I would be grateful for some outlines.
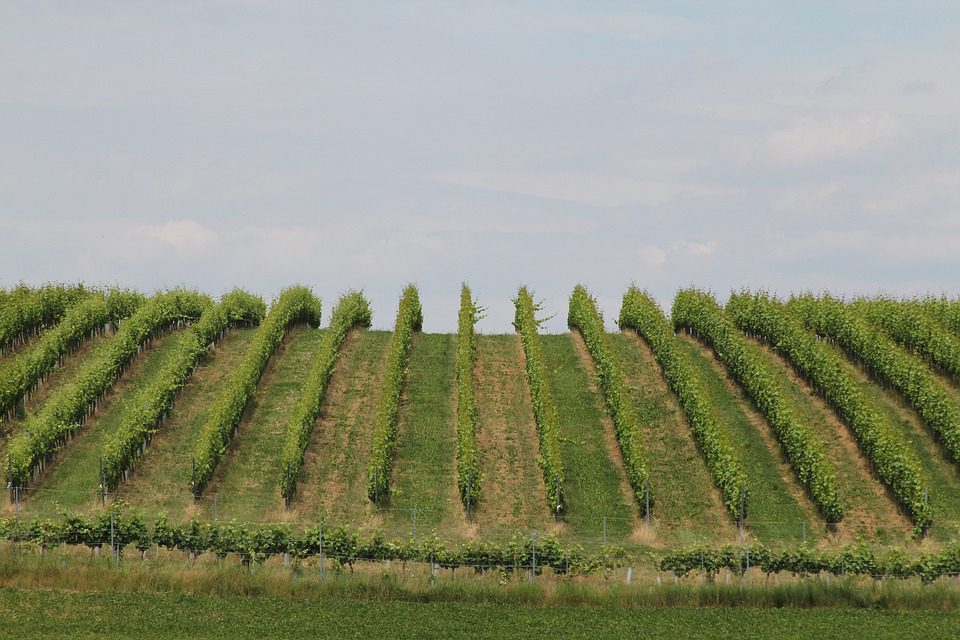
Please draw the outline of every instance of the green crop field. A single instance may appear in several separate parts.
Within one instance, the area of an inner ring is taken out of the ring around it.
[[[180,289],[153,295],[79,289],[60,319],[32,331],[0,360],[0,391],[8,405],[0,430],[0,452],[9,490],[0,525],[5,539],[39,551],[63,545],[136,549],[157,557],[162,550],[259,563],[276,556],[320,559],[353,569],[354,562],[424,561],[448,568],[548,569],[559,575],[582,575],[623,567],[713,577],[720,569],[844,573],[935,579],[958,571],[960,518],[960,392],[951,360],[960,354],[960,336],[944,319],[960,301],[864,299],[846,302],[826,296],[780,300],[741,292],[725,303],[697,290],[680,291],[670,315],[635,287],[626,293],[618,331],[605,324],[593,298],[580,286],[570,298],[569,333],[541,333],[538,306],[525,288],[517,298],[516,333],[473,335],[479,301],[464,287],[458,334],[424,334],[418,290],[405,288],[393,331],[371,331],[368,302],[356,291],[332,305],[303,287],[288,288],[269,309],[256,297],[237,290],[218,300]],[[29,318],[20,306],[40,297],[8,296],[0,312]],[[102,327],[84,319],[95,310],[111,320]]]

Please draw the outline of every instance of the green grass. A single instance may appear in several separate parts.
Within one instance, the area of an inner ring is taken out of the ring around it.
[[[541,336],[551,392],[559,414],[561,438],[561,455],[564,463],[565,483],[564,490],[567,503],[565,518],[569,531],[574,537],[594,541],[602,540],[604,516],[606,520],[607,538],[609,542],[623,541],[632,533],[636,507],[622,489],[625,482],[623,470],[617,467],[619,460],[611,459],[604,423],[606,412],[604,401],[589,378],[590,374],[584,367],[572,334]]]
[[[164,361],[175,348],[180,334],[175,332],[164,335],[136,356],[121,378],[103,401],[96,415],[87,419],[86,423],[58,454],[55,463],[47,469],[28,499],[28,510],[34,514],[55,515],[58,506],[77,511],[87,511],[98,506],[99,462],[104,440],[119,427],[129,403],[134,401],[138,393],[153,382],[161,371]]]
[[[279,488],[280,458],[291,414],[301,392],[305,378],[319,349],[324,330],[298,326],[289,331],[276,352],[272,355],[238,430],[205,493],[203,517],[211,519],[215,516],[244,521],[277,521],[285,510]],[[217,496],[215,514],[213,496]]]
[[[848,374],[858,381],[869,406],[875,409],[903,438],[916,453],[924,475],[930,481],[929,500],[934,512],[934,524],[929,533],[935,539],[943,541],[955,539],[960,535],[960,473],[955,465],[947,459],[942,449],[938,446],[913,409],[892,389],[888,390],[873,381],[865,371],[849,360],[841,349],[824,341],[839,357]]]
[[[657,541],[675,544],[689,544],[701,541],[729,542],[735,538],[736,532],[712,482],[702,457],[697,449],[684,415],[662,376],[659,366],[648,348],[636,334],[609,334],[611,347],[621,363],[627,390],[634,404],[643,434],[650,467],[651,491],[655,497],[653,513]]]
[[[359,528],[368,522],[372,512],[366,494],[367,466],[371,444],[373,422],[381,389],[383,366],[392,333],[385,331],[371,331],[355,329],[349,333],[343,346],[316,426],[306,452],[300,482],[291,507],[291,515],[301,521],[316,522],[323,518]]]
[[[477,441],[480,452],[479,463],[483,483],[481,499],[474,513],[475,520],[484,538],[506,539],[513,531],[547,530],[553,522],[547,503],[541,472],[537,464],[537,435],[523,361],[523,354],[519,336],[515,334],[499,335],[477,335],[474,375],[478,417]]]
[[[455,378],[456,336],[451,334],[415,334],[412,341],[406,381],[401,403],[387,527],[389,532],[408,531],[412,526],[412,510],[416,507],[418,531],[427,532],[433,529],[456,527],[464,521],[456,487],[456,411]]]
[[[802,540],[805,525],[808,538],[817,535],[825,529],[822,524],[812,527],[813,506],[809,504],[801,504],[805,499],[800,488],[793,478],[792,471],[777,452],[772,451],[758,429],[770,430],[761,417],[739,390],[728,378],[722,365],[706,352],[705,348],[688,335],[681,334],[677,343],[697,376],[705,393],[708,405],[712,407],[719,421],[729,430],[734,448],[740,455],[739,460],[748,478],[749,505],[747,523],[749,530],[764,543]]]
[[[177,399],[170,417],[162,424],[145,455],[135,462],[130,478],[117,489],[116,496],[152,515],[161,512],[168,513],[172,519],[179,519],[195,511],[189,485],[191,474],[193,448],[201,428],[229,377],[239,365],[257,329],[231,329],[194,372]]]
[[[898,510],[896,505],[870,471],[869,464],[860,454],[848,429],[802,380],[794,375],[789,364],[772,351],[756,342],[747,340],[749,347],[772,375],[792,412],[824,445],[824,452],[836,476],[838,492],[845,509],[845,516],[840,528],[847,538],[866,539],[889,543],[909,538],[912,526]]]
[[[6,588],[0,590],[0,637],[89,638],[226,638],[235,639],[273,637],[296,638],[493,638],[537,636],[555,638],[774,638],[954,638],[960,621],[960,614],[929,611],[908,612],[861,609],[816,609],[651,607],[647,608],[534,606],[505,603],[426,602],[365,599],[226,596],[177,593],[72,592]]]

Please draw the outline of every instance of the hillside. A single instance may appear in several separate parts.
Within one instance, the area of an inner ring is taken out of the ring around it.
[[[938,390],[936,412],[908,393],[909,383],[892,379],[897,370],[880,371],[854,342],[816,330],[801,304],[829,306],[830,300],[782,302],[757,298],[792,327],[819,338],[815,346],[843,379],[907,462],[922,504],[910,508],[904,490],[893,484],[867,434],[850,426],[851,416],[825,389],[829,379],[812,377],[778,341],[765,334],[711,299],[684,331],[655,334],[671,322],[651,302],[614,333],[598,332],[579,321],[569,334],[521,336],[539,346],[527,353],[519,335],[425,334],[414,319],[409,343],[397,343],[394,332],[367,330],[368,320],[344,324],[312,428],[305,434],[302,468],[292,470],[280,461],[310,371],[330,342],[309,313],[298,311],[273,322],[276,307],[264,319],[227,323],[196,361],[114,487],[101,480],[106,443],[128,428],[152,389],[161,389],[197,316],[156,328],[135,350],[128,365],[90,402],[87,418],[50,443],[26,482],[14,479],[3,512],[18,519],[55,518],[65,510],[90,516],[120,505],[140,511],[149,523],[162,512],[170,522],[288,523],[301,528],[322,522],[395,538],[434,535],[443,540],[504,542],[515,534],[549,536],[596,551],[606,544],[665,549],[697,543],[739,543],[741,517],[745,539],[774,547],[805,543],[824,548],[853,543],[929,547],[956,540],[960,521],[960,476],[951,446],[960,427],[960,391],[955,380],[916,337],[871,319],[863,301],[840,306],[848,321],[884,337],[883,348],[916,368],[906,373]],[[98,332],[70,351],[2,424],[0,447],[9,470],[25,445],[48,425],[42,421],[72,394],[79,369],[113,338]],[[247,385],[221,457],[203,487],[194,486],[201,440],[231,385]],[[886,301],[939,326],[952,347],[960,338],[921,303]],[[43,327],[0,361],[0,375],[11,370],[52,327]],[[381,478],[370,461],[385,428],[389,478]],[[458,491],[458,472],[467,452],[476,456],[478,475]],[[736,473],[743,498],[728,501],[717,479],[721,473]],[[823,515],[825,486],[837,495],[839,521]],[[295,472],[297,493],[285,504],[280,480]],[[263,370],[242,381],[252,357],[266,358]],[[463,385],[472,390],[472,411],[460,414]],[[714,441],[731,452],[721,459],[703,454]],[[387,394],[389,380],[400,384],[397,399]],[[259,347],[266,331],[275,332],[273,344]],[[531,380],[549,393],[534,399]],[[550,446],[560,466],[544,462]],[[471,349],[457,350],[460,340],[473,340]],[[813,453],[796,451],[800,438]],[[373,502],[373,480],[382,483]],[[728,349],[744,354],[731,362]]]

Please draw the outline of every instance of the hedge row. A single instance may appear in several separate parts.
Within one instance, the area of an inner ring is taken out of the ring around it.
[[[87,338],[104,330],[109,324],[115,324],[135,311],[143,299],[139,294],[123,291],[113,291],[107,295],[97,292],[89,294],[68,309],[57,326],[47,331],[35,342],[18,355],[0,371],[0,417],[9,417],[43,379],[61,363],[63,358]]]
[[[672,316],[675,327],[690,330],[709,345],[751,399],[773,430],[799,480],[828,522],[837,523],[843,518],[843,510],[837,492],[834,474],[823,453],[823,445],[792,413],[775,380],[749,348],[743,335],[710,295],[693,289],[679,291],[674,301]]]
[[[565,509],[564,490],[564,472],[560,448],[560,431],[558,414],[549,388],[545,362],[538,333],[539,323],[535,316],[540,307],[534,304],[530,293],[526,287],[521,287],[515,300],[515,315],[514,326],[520,336],[524,352],[528,383],[530,388],[533,409],[539,437],[539,452],[538,463],[542,469],[549,506],[558,516]]]
[[[273,304],[267,316],[261,323],[240,365],[233,373],[203,426],[194,447],[191,489],[195,496],[199,496],[213,475],[240,423],[242,415],[255,391],[270,358],[280,344],[288,329],[296,324],[305,322],[315,327],[319,325],[321,313],[321,303],[307,287],[295,286],[284,290]]]
[[[857,545],[835,550],[820,551],[806,546],[777,552],[762,546],[751,546],[745,549],[730,545],[719,548],[697,546],[669,553],[658,561],[660,570],[671,571],[681,577],[698,570],[711,580],[722,568],[740,574],[749,567],[755,567],[768,574],[787,572],[797,576],[809,576],[824,573],[836,576],[859,576],[879,578],[904,578],[919,577],[927,584],[940,577],[955,576],[960,572],[960,543],[954,542],[938,551],[909,556],[902,550],[895,548],[877,552],[866,546]]]
[[[924,363],[900,351],[896,343],[842,302],[827,295],[818,298],[807,295],[790,299],[788,305],[810,330],[833,341],[855,358],[864,364],[873,376],[897,390],[916,410],[925,424],[932,430],[954,462],[960,463],[960,409]]]
[[[21,344],[44,329],[55,325],[63,316],[69,308],[92,292],[81,284],[72,286],[50,284],[36,289],[20,286],[5,294],[0,309],[0,353],[9,348]]]
[[[602,319],[594,300],[583,286],[577,284],[569,302],[567,326],[580,331],[595,366],[600,387],[603,392],[615,429],[615,433],[635,500],[640,506],[642,515],[646,515],[647,504],[652,507],[653,501],[652,494],[649,490],[649,474],[642,433],[633,403],[625,389],[621,368],[610,347]]]
[[[924,312],[923,303],[916,301],[900,301],[886,298],[860,299],[853,302],[851,308],[874,325],[881,329],[897,342],[918,354],[935,368],[950,377],[955,382],[960,382],[960,338]]]
[[[422,310],[416,287],[411,284],[404,289],[399,305],[393,334],[390,343],[383,388],[373,428],[372,447],[368,472],[368,498],[377,505],[389,499],[390,481],[395,444],[400,398],[406,376],[409,353],[413,333],[422,328]]]
[[[535,564],[538,574],[546,566],[559,574],[587,575],[601,569],[622,566],[627,558],[626,550],[616,546],[604,547],[598,554],[588,556],[580,546],[563,547],[555,537],[549,536],[534,539],[516,535],[504,543],[469,541],[456,546],[446,544],[435,536],[422,539],[388,542],[380,531],[361,538],[359,531],[339,526],[317,525],[298,531],[289,526],[208,523],[194,520],[182,525],[169,523],[165,516],[158,517],[151,527],[140,514],[114,507],[96,516],[88,517],[66,513],[60,520],[36,519],[28,522],[10,518],[0,519],[0,539],[34,544],[43,549],[64,545],[84,545],[93,549],[109,547],[112,539],[120,552],[130,544],[143,553],[155,545],[188,553],[193,557],[210,552],[222,559],[231,553],[238,555],[244,564],[260,563],[272,556],[287,554],[295,558],[323,557],[338,565],[352,567],[357,561],[414,561],[435,563],[443,568],[473,567],[477,570],[525,571]]]
[[[59,389],[45,404],[39,413],[30,417],[9,444],[6,464],[8,478],[12,486],[24,486],[38,468],[56,452],[96,409],[99,402],[120,377],[129,364],[147,342],[177,324],[196,320],[211,303],[207,297],[193,291],[175,290],[157,294],[138,307],[137,311],[121,325],[104,349],[100,350],[82,369],[74,382]]]
[[[372,315],[368,302],[361,292],[351,291],[340,298],[332,313],[329,327],[323,336],[316,359],[308,374],[288,425],[278,472],[281,495],[287,503],[295,494],[299,480],[305,452],[318,417],[338,356],[340,348],[348,332],[356,326],[369,327]]]
[[[899,434],[890,427],[867,402],[856,380],[846,373],[840,358],[821,343],[775,299],[765,294],[731,294],[726,310],[741,330],[769,344],[787,360],[799,375],[827,401],[841,420],[849,427],[878,477],[888,488],[919,529],[930,527],[932,514],[924,495],[927,483],[918,460]]]
[[[698,448],[705,461],[713,482],[720,492],[722,500],[729,513],[735,517],[739,517],[741,502],[748,508],[747,481],[746,476],[730,443],[730,436],[714,417],[697,382],[696,376],[680,352],[672,326],[655,301],[646,293],[632,286],[624,296],[619,319],[621,329],[633,329],[648,344],[666,379],[668,386],[676,396],[687,420]]]
[[[125,409],[119,427],[106,437],[102,452],[104,489],[113,489],[126,478],[126,474],[134,462],[145,450],[150,440],[172,409],[177,396],[202,358],[231,325],[255,325],[260,323],[265,313],[265,305],[260,298],[238,289],[223,296],[219,305],[208,306],[197,321],[180,336],[173,352],[168,355],[153,383],[142,389]]]
[[[463,283],[461,291],[458,325],[456,372],[458,396],[457,413],[458,424],[457,433],[458,486],[461,500],[468,511],[479,501],[481,493],[481,479],[479,471],[478,450],[476,439],[477,419],[473,372],[475,356],[475,341],[474,326],[480,315],[480,309],[472,298],[470,288]]]

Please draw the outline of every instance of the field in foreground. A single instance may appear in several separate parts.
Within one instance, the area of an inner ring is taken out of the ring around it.
[[[138,593],[82,593],[5,589],[0,592],[0,616],[5,620],[0,637],[89,638],[235,638],[478,638],[539,636],[557,638],[675,638],[679,637],[722,638],[816,637],[821,639],[858,637],[885,638],[953,638],[960,620],[957,614],[863,610],[798,610],[734,608],[567,608],[487,604],[348,601],[333,599],[303,600],[284,598],[221,597]],[[117,615],[117,611],[137,612],[133,615]]]
[[[189,566],[178,563],[130,560],[116,565],[106,558],[67,558],[3,555],[0,561],[0,638],[252,638],[273,637],[296,638],[457,638],[546,636],[559,638],[794,637],[951,638],[960,622],[960,595],[952,584],[922,586],[913,583],[810,579],[765,585],[762,581],[654,583],[625,585],[620,579],[581,581],[488,575],[477,581],[443,572],[431,578],[429,572],[394,573],[329,571],[324,575],[309,567],[262,566],[252,570],[230,565]]]

